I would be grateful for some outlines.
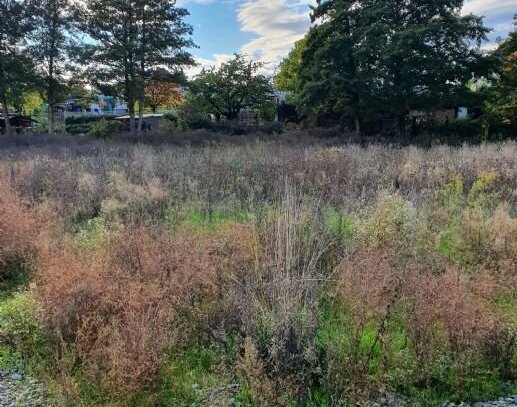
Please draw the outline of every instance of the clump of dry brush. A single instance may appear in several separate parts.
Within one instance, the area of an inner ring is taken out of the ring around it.
[[[4,167],[0,167],[0,269],[7,273],[7,267],[12,264],[21,263],[28,261],[34,248],[35,239],[37,235],[36,221],[30,212],[30,208],[26,207],[14,191],[12,191],[9,185],[6,181],[7,178]]]
[[[43,311],[41,319],[55,343],[74,344],[77,356],[93,375],[106,374],[111,385],[131,393],[151,383],[162,361],[165,349],[177,346],[187,339],[186,325],[180,323],[180,314],[196,309],[200,302],[217,297],[217,281],[226,269],[235,267],[237,256],[243,249],[238,241],[223,233],[213,236],[191,236],[184,234],[172,237],[163,232],[140,227],[130,227],[108,237],[93,251],[85,253],[66,242],[39,255],[35,294]]]

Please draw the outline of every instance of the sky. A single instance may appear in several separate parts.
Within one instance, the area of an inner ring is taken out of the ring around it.
[[[272,71],[287,54],[296,40],[300,39],[310,27],[309,6],[313,0],[180,0],[179,5],[187,8],[190,14],[187,20],[194,28],[193,39],[199,48],[191,50],[199,65],[187,73],[192,76],[204,66],[216,65],[227,60],[236,52],[244,53],[251,58],[267,62]],[[513,16],[517,11],[517,0],[465,0],[464,13],[474,13],[485,17],[485,25],[494,30],[489,36],[492,44],[497,37],[505,37],[513,29]]]

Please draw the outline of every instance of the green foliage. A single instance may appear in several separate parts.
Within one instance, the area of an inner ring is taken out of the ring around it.
[[[174,119],[172,120],[168,118],[164,118],[161,122],[160,120],[158,131],[163,134],[168,135],[172,135],[179,130],[179,123],[178,119],[174,115]]]
[[[37,367],[42,369],[44,364],[48,363],[50,359],[50,351],[46,342],[44,334],[37,321],[36,307],[36,303],[29,293],[25,292],[17,292],[0,300],[0,323],[3,339],[11,347],[2,347],[0,363],[21,365],[25,368]]]
[[[302,56],[308,42],[308,37],[307,36],[295,42],[294,47],[289,54],[280,64],[278,73],[274,76],[274,83],[277,90],[289,92],[293,93],[297,91],[299,86],[299,79],[298,74],[302,60]]]
[[[465,192],[465,187],[460,177],[454,176],[438,193],[438,198],[440,203],[446,211],[447,220],[439,234],[438,245],[437,249],[440,254],[469,269],[473,269],[483,261],[488,234],[488,228],[489,218],[495,209],[499,200],[499,193],[494,190],[494,184],[497,178],[494,172],[485,172],[480,174],[469,189]]]
[[[92,219],[88,219],[85,223],[81,228],[77,236],[77,241],[79,246],[85,249],[89,249],[97,247],[101,243],[103,238],[107,232],[106,221],[101,217],[97,217]]]
[[[325,217],[325,223],[328,230],[330,231],[331,235],[338,237],[340,239],[347,240],[351,238],[353,233],[353,223],[352,219],[336,211],[337,210],[329,209]]]
[[[411,108],[437,108],[451,101],[449,97],[464,94],[464,85],[474,71],[480,74],[486,73],[481,51],[470,46],[471,42],[479,43],[484,40],[488,30],[483,26],[481,18],[473,15],[462,16],[459,12],[462,2],[447,0],[419,2],[409,2],[404,9],[394,0],[374,0],[362,2],[360,8],[353,0],[337,2],[319,0],[312,14],[312,20],[322,20],[320,24],[311,29],[299,73],[299,102],[305,114],[316,117],[332,114],[337,116],[344,115],[354,120],[358,130],[358,123],[370,110],[387,113],[398,120],[400,133],[405,133],[405,118]],[[449,22],[445,27],[443,21]]]
[[[415,232],[416,222],[416,211],[412,204],[398,195],[391,195],[383,193],[380,196],[376,205],[371,212],[366,212],[357,226],[358,234],[358,239],[363,241],[368,244],[381,247],[402,244],[401,251],[405,248],[406,242],[410,241]]]
[[[487,96],[485,102],[485,106],[483,118],[485,123],[487,134],[491,126],[496,128],[502,124],[510,131],[517,134],[517,31],[513,31],[506,40],[502,42],[494,52],[494,56],[499,60],[499,71],[496,79],[489,88],[485,90]]]
[[[258,72],[265,64],[254,61],[248,61],[244,55],[236,54],[233,58],[222,64],[219,68],[213,67],[203,70],[191,84],[190,93],[194,103],[207,113],[212,114],[219,118],[224,117],[229,120],[233,120],[237,118],[240,111],[245,107],[263,104],[271,91],[270,79]]]
[[[28,90],[23,96],[22,102],[23,106],[22,110],[26,112],[31,115],[33,115],[41,109],[43,105],[43,100],[39,92],[35,90]]]
[[[115,136],[119,132],[121,128],[121,124],[115,120],[110,120],[102,119],[98,121],[93,122],[89,125],[88,135],[97,138],[102,139],[109,138]]]
[[[257,108],[256,110],[258,118],[264,121],[268,122],[272,122],[275,120],[277,112],[277,106],[274,102],[266,101]]]
[[[191,343],[178,353],[169,353],[157,379],[159,396],[158,405],[202,405],[207,401],[214,402],[218,389],[225,389],[231,378],[220,371],[224,368],[223,361],[231,355],[223,353],[223,349],[219,349],[208,346],[202,346]],[[224,390],[219,397],[225,398]]]
[[[35,27],[34,22],[35,17],[33,4],[27,1],[19,0],[10,0],[2,3],[0,15],[0,103],[2,107],[2,116],[6,116],[9,112],[9,107],[19,107],[25,93],[38,82],[33,61],[30,54],[26,48],[28,37],[33,31]],[[9,134],[12,130],[8,119],[5,124],[5,132]]]
[[[135,112],[136,101],[143,108],[145,101],[145,85],[150,74],[158,68],[169,73],[177,72],[183,66],[193,65],[194,61],[187,49],[195,46],[191,39],[192,27],[184,21],[188,13],[186,9],[176,6],[176,3],[164,0],[144,0],[133,2],[95,0],[80,6],[79,19],[82,30],[94,41],[82,46],[82,58],[97,67],[96,77],[100,85],[113,85],[120,90],[127,102],[130,115]]]
[[[42,87],[48,107],[48,118],[47,122],[49,134],[53,134],[55,130],[54,128],[55,106],[59,99],[63,94],[65,87],[64,71],[67,58],[67,48],[73,25],[73,13],[72,2],[69,0],[43,0],[36,3],[37,7],[35,11],[36,20],[35,25],[35,31],[31,37],[31,43],[30,47],[31,53],[44,72],[42,80]]]
[[[447,207],[454,208],[461,204],[464,198],[463,193],[464,187],[462,179],[458,176],[454,176],[445,186],[444,188],[438,191],[438,198],[441,204]]]

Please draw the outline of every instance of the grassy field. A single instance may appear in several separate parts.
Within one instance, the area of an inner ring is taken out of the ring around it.
[[[316,143],[284,143],[265,141],[193,147],[65,138],[49,144],[29,142],[3,146],[0,155],[0,267],[1,273],[0,324],[1,329],[0,366],[21,366],[44,379],[59,405],[110,406],[346,406],[376,400],[387,394],[428,404],[489,399],[517,391],[517,146],[515,142],[458,147],[435,146],[431,148],[345,145],[329,147]]]

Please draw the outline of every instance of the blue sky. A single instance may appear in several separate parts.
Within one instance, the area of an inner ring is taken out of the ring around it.
[[[180,5],[187,8],[190,13],[188,21],[194,28],[194,40],[199,47],[193,51],[200,66],[207,66],[226,61],[234,52],[243,52],[253,58],[268,62],[272,70],[289,51],[297,39],[301,38],[310,26],[309,13],[309,6],[312,0],[181,0]],[[506,36],[512,28],[513,13],[517,13],[517,0],[465,0],[464,12],[472,12],[485,17],[485,24],[495,31],[489,36],[493,42],[497,36]]]

